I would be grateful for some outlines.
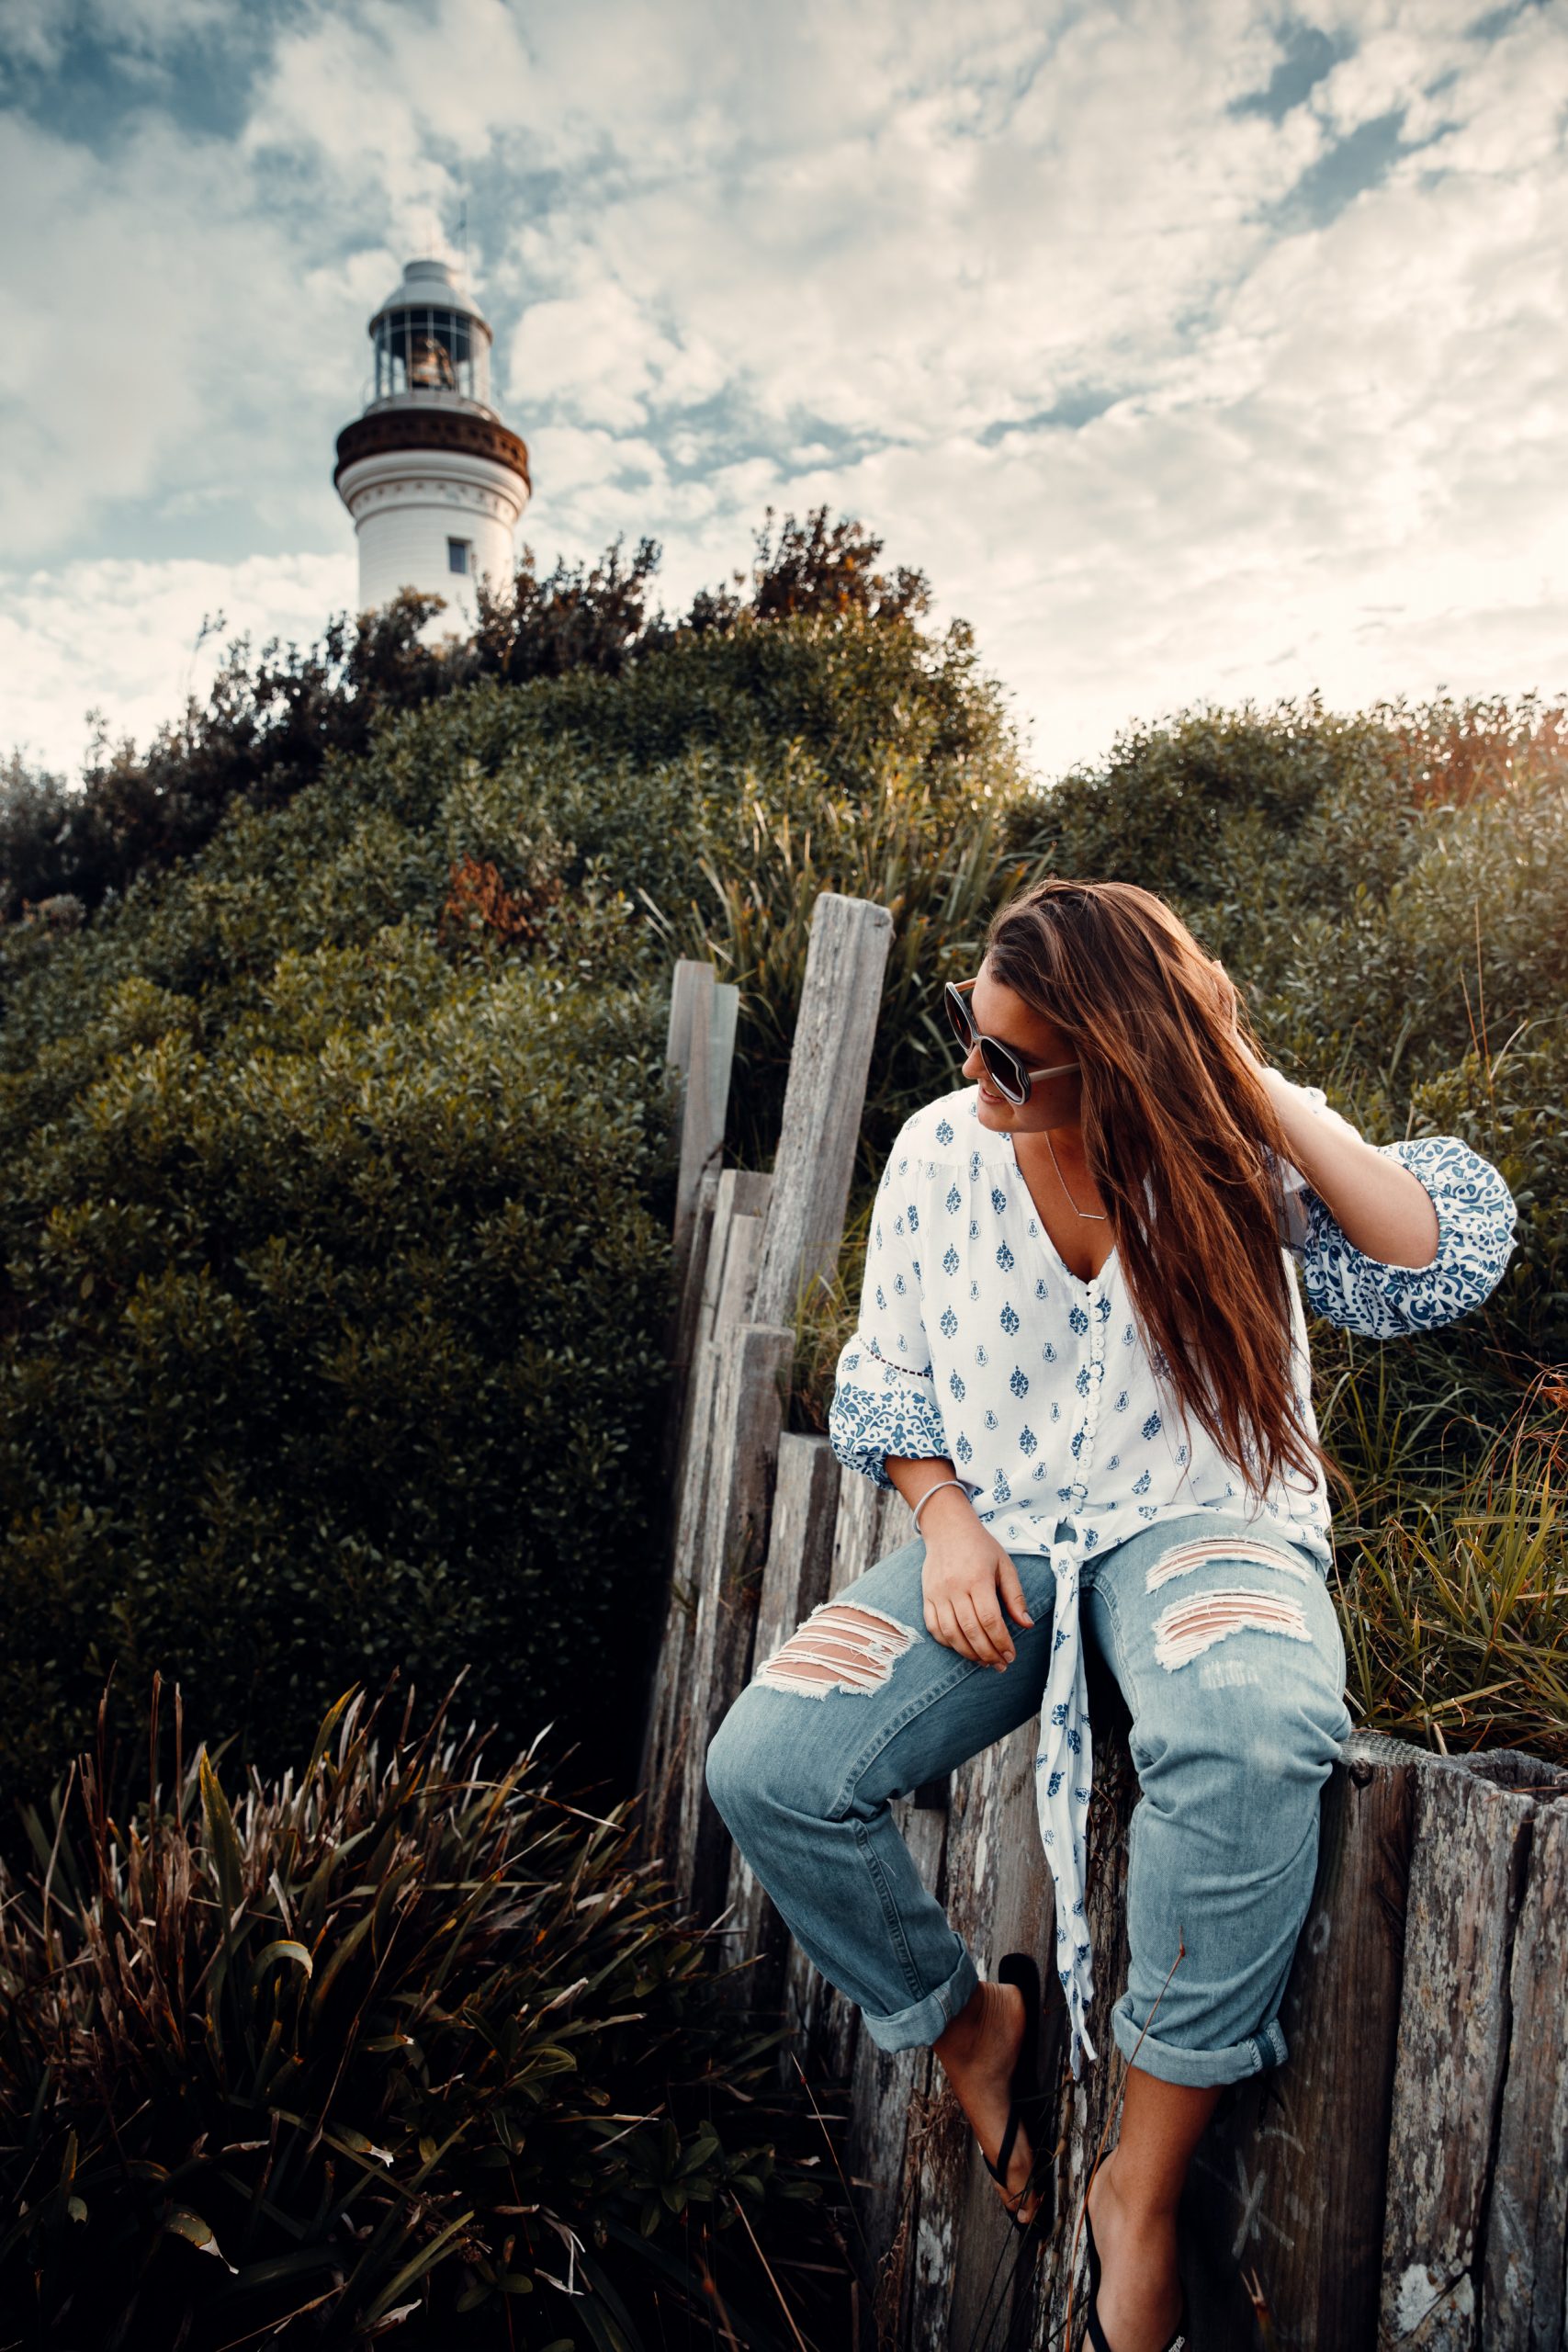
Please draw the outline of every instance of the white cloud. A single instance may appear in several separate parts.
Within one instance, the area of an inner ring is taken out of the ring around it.
[[[330,613],[354,606],[357,567],[351,552],[318,557],[254,558],[233,565],[197,561],[82,560],[0,582],[0,742],[20,748],[34,763],[73,775],[90,740],[89,709],[98,711],[112,741],[129,735],[145,744],[161,722],[179,715],[186,693],[206,694],[227,643],[248,632],[256,650],[271,637],[305,643],[318,637]],[[227,625],[197,647],[204,620],[220,614]]]
[[[1131,716],[1207,695],[1546,686],[1568,599],[1568,44],[1553,10],[1528,8],[1492,40],[1472,38],[1472,0],[1358,0],[1324,26],[1348,53],[1279,123],[1231,103],[1267,85],[1281,50],[1258,0],[1132,0],[1117,11],[982,0],[962,13],[905,0],[768,11],[605,0],[561,10],[522,0],[318,0],[278,32],[233,145],[185,136],[152,108],[102,154],[20,123],[6,266],[48,334],[0,348],[6,551],[110,608],[117,590],[85,560],[110,517],[198,518],[243,482],[273,544],[291,530],[300,569],[249,576],[292,614],[322,564],[351,582],[351,537],[329,486],[331,432],[356,404],[366,317],[410,250],[450,233],[461,188],[476,194],[504,410],[530,441],[536,496],[524,530],[543,557],[592,555],[616,533],[661,538],[670,602],[743,564],[765,503],[858,511],[900,560],[920,562],[1017,692],[1045,767],[1103,747]],[[197,604],[224,603],[173,561],[139,573],[149,619],[116,671],[128,707],[164,711]],[[53,591],[13,580],[0,599],[14,650],[39,677],[18,730],[0,690],[0,729],[46,740],[46,703],[104,699],[54,624]],[[1408,153],[1334,210],[1339,141],[1402,107]],[[1326,226],[1303,227],[1291,193],[1309,172]],[[199,9],[203,0],[140,0],[139,24]],[[1082,424],[1043,424],[1061,401]]]

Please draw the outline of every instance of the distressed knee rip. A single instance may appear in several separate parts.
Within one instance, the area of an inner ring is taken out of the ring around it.
[[[1174,1578],[1184,1577],[1208,1563],[1221,1561],[1230,1566],[1258,1566],[1288,1576],[1309,1585],[1316,1579],[1316,1572],[1303,1562],[1295,1560],[1275,1546],[1232,1538],[1210,1537],[1178,1545],[1156,1559],[1145,1574],[1145,1590],[1151,1592]]]
[[[754,1678],[761,1684],[820,1700],[832,1690],[865,1694],[887,1682],[896,1659],[911,1646],[915,1634],[897,1621],[867,1606],[829,1601],[816,1610]]]
[[[1301,1604],[1291,1598],[1241,1588],[1211,1590],[1169,1603],[1154,1624],[1155,1653],[1157,1663],[1172,1673],[1235,1633],[1248,1629],[1310,1643],[1311,1637]]]
[[[1235,1633],[1247,1628],[1309,1643],[1311,1636],[1301,1603],[1289,1596],[1244,1588],[1209,1590],[1168,1603],[1154,1625],[1156,1658],[1168,1672],[1176,1670]],[[1145,1591],[1152,1591],[1210,1563],[1264,1568],[1307,1584],[1316,1572],[1271,1545],[1214,1536],[1179,1545],[1157,1559],[1146,1572]],[[1233,1663],[1228,1669],[1213,1661],[1199,1675],[1205,1685],[1257,1679],[1251,1671]]]

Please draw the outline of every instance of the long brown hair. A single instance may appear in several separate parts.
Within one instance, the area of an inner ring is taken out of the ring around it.
[[[1088,1168],[1105,1204],[1132,1299],[1152,1356],[1184,1415],[1190,1414],[1258,1493],[1288,1469],[1312,1479],[1325,1459],[1297,1408],[1290,1374],[1291,1279],[1280,1250],[1279,1163],[1289,1157],[1272,1104],[1232,1024],[1247,1017],[1234,992],[1175,913],[1155,894],[1131,884],[1047,877],[1000,909],[990,923],[985,950],[989,975],[1060,1028],[1082,1065],[1081,1122]]]

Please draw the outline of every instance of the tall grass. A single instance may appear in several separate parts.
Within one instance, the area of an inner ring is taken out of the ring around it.
[[[1498,1746],[1518,1747],[1557,1763],[1568,1764],[1568,1518],[1563,1497],[1568,1457],[1568,1385],[1550,1373],[1539,1378],[1513,1422],[1451,1484],[1394,1465],[1380,1485],[1359,1496],[1354,1521],[1338,1529],[1337,1582],[1353,1708],[1364,1724],[1448,1751]]]

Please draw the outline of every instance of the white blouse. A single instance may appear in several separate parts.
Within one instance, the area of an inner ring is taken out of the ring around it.
[[[840,1357],[828,1431],[837,1458],[887,1487],[886,1456],[951,1457],[980,1519],[1008,1551],[1049,1555],[1056,1581],[1055,1627],[1035,1770],[1041,1832],[1055,1895],[1057,1969],[1070,2012],[1072,2073],[1095,2053],[1083,2022],[1093,1994],[1083,1888],[1092,1753],[1077,1612],[1082,1561],[1153,1522],[1208,1509],[1273,1525],[1328,1571],[1330,1512],[1321,1470],[1256,1494],[1200,1427],[1182,1423],[1160,1351],[1146,1348],[1115,1250],[1089,1282],[1068,1271],[1038,1217],[1008,1133],[983,1126],[973,1084],[923,1107],[900,1130],[875,1195],[857,1329]],[[1512,1246],[1514,1203],[1498,1172],[1455,1138],[1440,1136],[1382,1148],[1414,1170],[1437,1205],[1440,1244],[1433,1265],[1416,1270],[1386,1266],[1356,1250],[1295,1169],[1281,1170],[1294,1206],[1291,1240],[1314,1311],[1378,1337],[1447,1322],[1484,1298],[1500,1278]],[[1290,1253],[1292,1382],[1304,1426],[1315,1438],[1304,1315]],[[1303,1090],[1327,1118],[1321,1091]]]

